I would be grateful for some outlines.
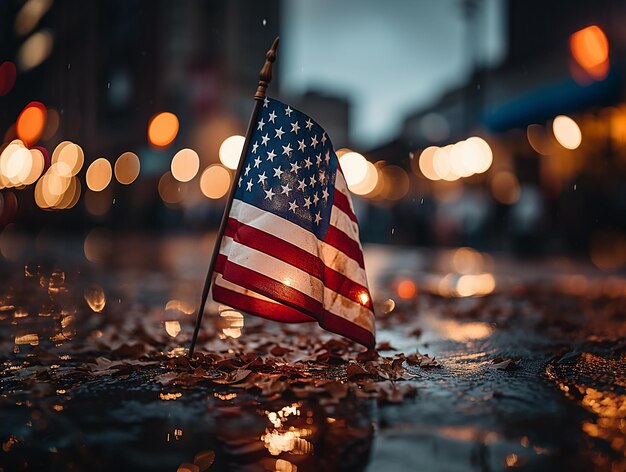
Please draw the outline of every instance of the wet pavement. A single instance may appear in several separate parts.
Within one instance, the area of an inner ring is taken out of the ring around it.
[[[193,331],[194,313],[213,242],[211,238],[126,236],[117,238],[103,230],[92,231],[85,239],[63,238],[45,233],[27,236],[8,230],[0,234],[0,353],[2,364],[0,372],[0,470],[152,470],[243,470],[494,471],[516,468],[523,470],[626,470],[626,285],[621,277],[602,275],[584,264],[560,259],[538,262],[521,262],[464,249],[437,251],[382,247],[366,247],[366,262],[377,307],[379,352],[389,360],[419,352],[436,359],[436,364],[415,365],[402,358],[408,378],[376,379],[386,392],[366,394],[373,384],[357,383],[349,365],[367,366],[354,346],[347,347],[348,369],[332,357],[332,337],[309,325],[280,326],[210,305],[199,350],[205,354],[222,352],[216,362],[223,363],[230,352],[271,350],[263,342],[287,347],[264,360],[223,372],[207,368],[208,357],[187,365],[183,354]],[[290,370],[305,364],[310,383],[296,389],[288,387]],[[269,381],[268,364],[287,372],[278,385]],[[216,374],[210,384],[201,379]]]

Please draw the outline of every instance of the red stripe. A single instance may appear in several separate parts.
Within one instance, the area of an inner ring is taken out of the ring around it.
[[[213,286],[213,294],[214,300],[228,305],[234,308],[271,320],[280,322],[293,323],[312,322],[317,321],[313,318],[308,316],[301,312],[288,307],[283,304],[266,301],[243,294],[234,291],[218,285]]]
[[[289,307],[302,312],[316,319],[323,328],[351,339],[368,347],[373,347],[375,342],[373,334],[364,328],[324,309],[320,302],[291,287],[285,285],[257,272],[229,261],[220,263],[219,258],[216,267],[222,267],[224,279],[272,299],[280,302]],[[262,316],[265,314],[254,311],[252,314]],[[226,256],[220,255],[224,260]],[[220,298],[215,301],[222,301]]]
[[[308,314],[316,313],[320,313],[323,307],[321,302],[301,292],[296,289],[253,270],[240,265],[228,260],[225,265],[222,275],[226,280],[250,289],[267,297],[303,311]]]
[[[357,219],[355,214],[353,212],[349,202],[348,197],[338,190],[335,189],[334,196],[333,204],[346,214],[353,222],[357,223]]]
[[[234,241],[246,246],[267,254],[310,274],[320,280],[328,288],[354,301],[359,302],[359,296],[366,292],[370,300],[368,289],[364,286],[355,282],[341,273],[325,265],[321,259],[298,247],[282,239],[240,222],[233,218],[229,218],[225,232],[225,236],[232,237]],[[372,309],[371,303],[369,300],[366,307]]]
[[[375,335],[366,329],[352,323],[341,317],[335,315],[327,311],[322,314],[323,319],[319,320],[319,325],[326,330],[346,337],[355,341],[369,348],[375,348]]]
[[[356,261],[362,269],[364,265],[363,255],[359,243],[337,228],[331,225],[328,229],[327,233],[323,240],[326,243],[334,247]]]

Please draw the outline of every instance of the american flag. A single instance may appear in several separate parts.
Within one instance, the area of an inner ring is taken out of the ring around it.
[[[323,128],[306,115],[274,99],[265,98],[257,118],[248,148],[245,153],[242,173],[239,179],[216,264],[213,297],[216,301],[257,316],[283,322],[302,322],[317,321],[321,327],[370,347],[375,345],[374,311],[367,284],[357,222],[345,179],[330,140]]]

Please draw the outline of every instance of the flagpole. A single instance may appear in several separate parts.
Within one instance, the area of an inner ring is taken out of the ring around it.
[[[228,219],[232,206],[234,196],[237,186],[244,164],[244,158],[248,149],[258,114],[266,96],[266,90],[272,79],[272,66],[276,58],[277,50],[279,42],[279,36],[274,41],[271,47],[267,52],[265,61],[259,75],[259,82],[254,97],[256,102],[249,122],[243,147],[236,172],[235,173],[219,228],[217,237],[211,258],[208,271],[203,288],[201,301],[197,315],[195,327],[188,355],[190,359],[193,355],[206,303],[210,289],[217,258]]]

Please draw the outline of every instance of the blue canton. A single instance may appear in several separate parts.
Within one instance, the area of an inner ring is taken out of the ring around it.
[[[324,239],[329,227],[331,210],[333,205],[334,187],[338,161],[330,140],[323,128],[306,115],[274,99],[265,98],[253,131],[236,192],[235,198],[277,215],[310,231],[319,239]]]

